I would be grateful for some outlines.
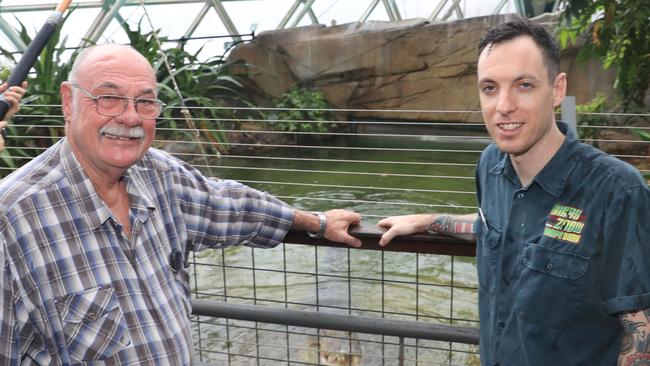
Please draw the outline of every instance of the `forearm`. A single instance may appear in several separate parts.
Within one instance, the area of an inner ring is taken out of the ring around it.
[[[387,245],[394,237],[414,234],[427,231],[431,233],[438,233],[459,238],[465,240],[474,241],[473,223],[477,218],[477,214],[460,215],[444,214],[415,214],[413,215],[394,216],[383,219],[378,222],[378,226],[388,229],[382,236],[379,243],[382,246]]]
[[[361,216],[357,213],[342,209],[337,209],[329,210],[318,215],[295,209],[291,229],[298,230],[306,230],[314,238],[320,238],[322,237],[331,241],[342,243],[352,246],[357,247],[361,246],[361,241],[348,233],[350,225],[355,225],[360,222]]]
[[[476,241],[476,236],[474,230],[474,224],[478,217],[476,213],[461,215],[444,214],[434,215],[427,229],[428,232],[433,233],[438,233],[470,241]]]
[[[623,334],[621,348],[619,355],[618,366],[646,365],[650,365],[650,308],[640,311],[627,313],[619,316],[623,329]]]
[[[291,224],[291,229],[296,230],[301,230],[313,232],[318,232],[320,225],[320,221],[318,217],[312,213],[296,209],[295,208],[293,216],[293,220]]]

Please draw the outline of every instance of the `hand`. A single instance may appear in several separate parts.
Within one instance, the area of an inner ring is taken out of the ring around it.
[[[324,212],[327,222],[326,230],[324,236],[327,240],[346,244],[353,247],[360,247],[362,243],[359,239],[348,234],[348,230],[351,225],[359,224],[361,219],[361,215],[354,212],[342,209],[335,209]]]
[[[0,152],[2,152],[4,150],[5,144],[4,138],[0,136]],[[0,129],[4,128],[7,126],[7,122],[5,121],[0,121]]]
[[[408,215],[388,217],[379,221],[377,226],[388,229],[382,236],[379,242],[380,246],[386,246],[394,237],[399,236],[415,234],[416,233],[426,231],[428,227],[434,219],[434,215],[428,214],[418,214],[414,215]]]
[[[10,108],[9,108],[5,117],[5,121],[11,119],[20,109],[20,101],[24,95],[28,84],[25,80],[20,86],[15,86],[9,87],[7,83],[3,83],[0,87],[0,93],[4,93],[4,97],[6,101],[10,104]]]

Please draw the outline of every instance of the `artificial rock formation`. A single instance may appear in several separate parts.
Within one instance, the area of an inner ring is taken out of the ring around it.
[[[420,19],[392,22],[353,23],[334,26],[313,26],[283,30],[263,32],[251,42],[236,47],[227,58],[232,62],[241,62],[264,99],[274,98],[295,86],[318,89],[335,108],[356,109],[365,110],[346,113],[345,119],[364,118],[391,120],[455,121],[481,122],[476,79],[477,45],[482,34],[489,28],[510,19],[514,15],[496,15],[442,23],[431,23]],[[604,72],[596,65],[580,65],[575,63],[575,52],[568,52],[562,66],[569,74],[569,94],[577,96],[578,103],[585,103],[595,95],[600,84],[605,91],[611,88],[613,77],[612,72]],[[423,110],[434,110],[443,112],[420,112]],[[384,110],[399,110],[402,112],[388,112]]]

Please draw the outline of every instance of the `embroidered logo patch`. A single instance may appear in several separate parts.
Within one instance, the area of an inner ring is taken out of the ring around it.
[[[564,241],[575,244],[578,244],[581,238],[581,234],[584,227],[584,222],[586,218],[583,214],[583,210],[578,208],[556,204],[555,205],[549,215],[548,221],[546,222],[543,235],[551,238]]]

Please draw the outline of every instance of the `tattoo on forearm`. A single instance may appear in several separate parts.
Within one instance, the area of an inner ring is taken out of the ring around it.
[[[646,366],[650,365],[650,308],[645,310],[622,315],[620,318],[623,329],[623,333],[619,361],[619,366]]]
[[[428,231],[431,233],[440,233],[449,235],[454,234],[475,234],[473,229],[474,223],[472,220],[455,217],[451,215],[439,215],[429,226]]]

